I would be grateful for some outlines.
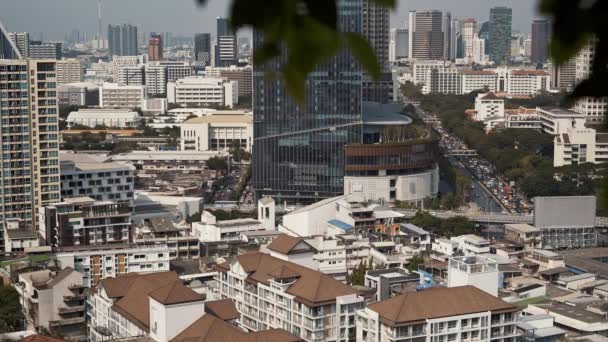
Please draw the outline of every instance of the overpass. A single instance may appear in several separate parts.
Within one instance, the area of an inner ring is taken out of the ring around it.
[[[437,210],[428,212],[432,215],[438,218],[445,219],[461,216],[465,217],[473,222],[491,224],[533,224],[534,218],[532,215],[514,214],[491,213],[483,212],[447,211],[441,211]],[[394,209],[394,210],[403,214],[408,218],[412,218],[418,211],[413,209]],[[596,227],[608,227],[608,217],[596,217]]]

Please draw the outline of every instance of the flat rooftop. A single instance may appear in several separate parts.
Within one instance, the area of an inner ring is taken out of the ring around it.
[[[554,301],[550,304],[540,304],[536,306],[566,317],[575,320],[590,324],[595,323],[606,323],[604,316],[585,310],[583,307],[575,305],[570,305]]]
[[[547,112],[554,116],[579,117],[583,117],[584,115],[580,113],[576,112],[572,110],[558,107],[539,107],[539,109],[545,112]]]
[[[504,227],[520,232],[525,233],[533,233],[542,231],[540,229],[528,224],[508,224]]]

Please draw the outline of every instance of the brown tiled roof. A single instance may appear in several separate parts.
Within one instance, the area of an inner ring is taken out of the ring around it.
[[[417,292],[410,292],[382,301],[371,304],[367,307],[378,313],[382,320],[387,324],[391,326],[396,326],[413,322],[423,321],[429,319],[453,316],[479,312],[516,310],[516,307],[473,286],[465,286],[452,288],[442,287],[437,287]]]
[[[223,342],[227,341],[234,342],[294,342],[303,341],[302,339],[295,336],[282,329],[275,329],[248,333],[240,329],[235,326],[213,316],[209,314],[205,314],[171,340],[171,342]]]
[[[202,296],[191,289],[187,287],[178,279],[174,281],[174,282],[150,292],[149,296],[164,305],[171,305],[175,304],[184,303],[203,300]]]
[[[277,237],[269,244],[267,248],[282,254],[291,254],[295,253],[302,252],[301,250],[293,250],[301,241],[307,245],[312,248],[303,238],[290,236],[286,234],[282,234]],[[306,249],[307,252],[310,249]]]
[[[204,303],[205,307],[205,312],[211,314],[220,319],[225,321],[232,320],[240,318],[240,314],[236,308],[234,302],[230,299],[221,299],[223,300],[209,301]]]
[[[481,97],[481,99],[488,100],[494,100],[501,99],[493,92],[488,92],[488,93]]]
[[[477,70],[464,70],[460,72],[465,75],[495,75],[495,73],[491,71]]]
[[[294,263],[276,258],[264,253],[256,252],[236,256],[232,262],[237,261],[249,275],[247,280],[255,282],[261,282],[265,284],[269,284],[269,280],[274,278],[271,274],[281,266],[285,266],[294,272],[300,275],[290,287],[285,291],[290,294],[296,296],[295,300],[299,301],[311,306],[322,305],[335,302],[336,297],[358,293],[354,289],[340,282],[329,276],[322,273]],[[224,268],[220,266],[220,272]]]
[[[33,334],[18,341],[21,342],[64,342],[65,340],[55,338],[43,335]]]
[[[269,275],[277,279],[297,278],[301,275],[290,268],[284,265],[281,265],[276,269],[270,272]]]
[[[173,271],[147,274],[129,274],[115,278],[104,279],[101,283],[109,297],[114,298],[119,298],[111,308],[145,331],[149,331],[149,299],[153,292],[156,300],[165,302],[169,304],[179,303],[185,301],[193,301],[196,294],[201,301],[203,298],[190,289],[182,285],[175,285],[179,280],[177,273]],[[177,293],[170,293],[169,289],[174,289]]]

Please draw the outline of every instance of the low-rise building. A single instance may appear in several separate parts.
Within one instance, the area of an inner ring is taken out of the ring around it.
[[[509,241],[523,245],[526,249],[542,249],[542,233],[541,229],[535,227],[528,224],[505,224],[505,239]]]
[[[26,319],[30,328],[43,328],[56,335],[64,336],[71,339],[78,340],[83,338],[83,331],[85,320],[84,296],[82,292],[84,288],[83,275],[69,266],[59,271],[43,270],[19,274],[19,281],[15,287],[20,296]]]
[[[148,337],[157,342],[166,342],[170,341],[204,314],[204,297],[183,285],[176,272],[160,272],[148,274],[130,274],[102,280],[99,285],[92,289],[91,294],[87,296],[88,312],[87,329],[89,341],[98,342],[110,339],[116,339],[138,337]]]
[[[562,340],[568,331],[564,330],[555,326],[555,320],[553,316],[542,314],[537,315],[522,316],[517,324],[517,329],[520,333],[523,341],[528,342],[553,342]]]
[[[419,284],[420,279],[420,275],[415,273],[411,273],[402,268],[387,268],[389,269],[371,270],[366,272],[364,285],[369,288],[375,289],[375,297],[372,301],[382,301],[404,293],[410,291],[415,290],[415,286]]]
[[[141,85],[119,85],[115,83],[104,83],[99,89],[99,106],[103,108],[129,108],[131,109],[143,107],[143,102],[146,97],[146,87]]]
[[[204,211],[201,216],[201,221],[192,223],[192,228],[193,234],[199,238],[199,241],[204,243],[211,242],[226,242],[232,240],[241,240],[241,234],[246,232],[266,230],[260,221],[250,218],[218,221],[214,215],[207,211]]]
[[[548,73],[542,70],[511,70],[508,77],[507,87],[506,92],[515,96],[519,95],[528,96],[538,94],[542,92],[550,90],[550,77]]]
[[[567,165],[574,165],[586,163],[592,163],[596,164],[608,161],[608,133],[597,133],[595,129],[589,128],[582,128],[576,129],[572,128],[554,138],[554,166],[559,167]]]
[[[102,245],[132,242],[131,229],[131,211],[128,203],[117,203],[109,201],[97,201],[88,197],[67,198],[62,202],[52,204],[42,208],[39,214],[40,218],[39,234],[45,243],[53,247],[73,246]]]
[[[564,258],[560,255],[556,253],[546,250],[536,249],[524,251],[523,258],[528,261],[539,265],[539,271],[558,268],[565,267]]]
[[[71,112],[66,119],[69,128],[76,125],[86,126],[92,128],[100,126],[111,128],[137,128],[142,118],[137,112],[126,109],[80,109],[77,111]]]
[[[454,257],[449,259],[448,266],[448,270],[447,283],[448,287],[456,287],[468,285],[474,286],[494,296],[498,296],[499,276],[498,263],[493,259],[480,256],[466,256],[462,257]]]
[[[458,236],[450,239],[459,243],[459,250],[463,252],[466,255],[477,255],[481,254],[490,253],[490,242],[482,237],[472,234],[468,234],[464,235]]]
[[[232,107],[238,103],[238,86],[237,82],[221,78],[212,78],[197,76],[191,76],[167,84],[167,94],[168,102],[179,105],[184,107],[192,105],[206,107],[221,106]]]
[[[554,301],[548,304],[531,304],[523,311],[528,315],[549,315],[553,317],[556,324],[560,327],[576,334],[599,334],[605,336],[608,334],[608,321],[603,313],[598,310],[591,310],[587,303],[577,303],[568,301],[564,302]]]
[[[439,238],[440,239],[435,239],[435,240],[432,244],[432,251],[440,253],[444,255],[451,256],[457,253],[458,252],[460,243],[456,241],[447,239]]]
[[[10,228],[10,224],[7,224],[4,230],[4,240],[3,249],[5,253],[20,253],[27,252],[28,250],[39,246],[39,238],[37,232],[31,229],[28,229],[24,227]]]
[[[279,327],[307,341],[349,341],[355,336],[355,310],[363,308],[363,298],[359,297],[354,289],[324,274],[288,261],[282,260],[263,253],[249,253],[237,256],[228,262],[217,266],[218,270],[217,280],[220,298],[233,299],[241,315],[239,324],[250,331],[259,331]]]
[[[99,201],[114,201],[120,203],[127,203],[132,204],[134,196],[135,167],[121,162],[111,162],[105,157],[100,157],[88,154],[74,153],[60,153],[60,167],[61,195],[62,199],[77,197],[90,197]]]
[[[90,246],[64,247],[60,248],[56,255],[56,259],[61,267],[71,267],[82,274],[82,284],[87,287],[91,287],[95,286],[102,280],[108,278],[113,278],[125,275],[129,273],[151,273],[169,271],[170,267],[170,250],[166,243],[155,243],[151,242],[147,245],[139,244],[120,244],[108,246]]]
[[[383,340],[398,341],[465,341],[472,340],[509,342],[515,341],[519,334],[515,328],[519,309],[512,305],[472,286],[463,286],[454,288],[434,287],[418,292],[410,292],[385,300],[371,304],[364,309],[357,312],[357,333],[356,340],[362,342]]]
[[[99,106],[99,86],[92,83],[87,83],[79,82],[77,83],[67,83],[58,85],[57,90],[58,103],[61,105],[70,106]]]
[[[489,117],[494,117],[496,116],[501,117],[505,117],[504,99],[497,97],[495,93],[491,92],[484,94],[478,94],[475,100],[475,120],[480,121],[485,121]]]
[[[461,80],[462,84],[461,87],[462,94],[468,94],[472,92],[486,89],[490,92],[497,92],[496,81],[496,75],[494,72],[483,70],[466,70],[461,72]]]
[[[241,111],[220,111],[190,119],[180,125],[180,129],[181,151],[226,151],[236,145],[249,152],[252,150],[253,136],[253,116],[251,112]]]
[[[568,132],[569,129],[580,129],[584,128],[586,119],[584,115],[571,110],[553,107],[537,107],[537,114],[541,121],[543,132],[556,136],[558,136]]]

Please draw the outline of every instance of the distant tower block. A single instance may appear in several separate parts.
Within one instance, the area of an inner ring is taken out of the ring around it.
[[[480,256],[466,256],[464,257],[454,257],[449,260],[448,271],[448,287],[454,287],[470,285],[474,286],[494,296],[498,296],[499,278],[498,265],[496,261],[492,259]]]
[[[264,197],[258,201],[258,221],[262,222],[263,226],[266,230],[276,230],[275,219],[275,200],[271,197]]]

